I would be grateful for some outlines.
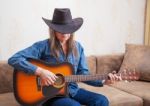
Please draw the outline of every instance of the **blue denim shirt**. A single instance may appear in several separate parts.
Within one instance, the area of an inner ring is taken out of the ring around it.
[[[8,63],[16,69],[18,69],[24,71],[26,73],[30,74],[34,74],[36,69],[37,69],[37,66],[34,65],[27,61],[28,58],[37,59],[43,60],[43,61],[56,64],[59,59],[59,61],[60,63],[66,61],[66,59],[63,52],[60,51],[60,55],[58,59],[58,60],[53,56],[51,51],[50,50],[50,46],[49,39],[45,39],[47,40],[40,41],[35,43],[31,46],[25,49],[18,52],[11,57],[9,58]],[[83,48],[79,42],[75,42],[76,46],[79,53],[78,53],[79,55],[77,59],[73,54],[74,53],[70,53],[67,58],[67,61],[73,65],[74,69],[74,73],[77,75],[82,74],[86,75],[90,73],[89,72],[87,64],[84,53],[84,49]],[[69,87],[69,92],[70,96],[75,96],[78,90],[79,89],[77,84],[74,82],[70,83],[69,82],[68,89]],[[90,85],[97,86],[103,86],[102,82],[99,80],[95,80],[97,81],[86,81],[84,82]]]

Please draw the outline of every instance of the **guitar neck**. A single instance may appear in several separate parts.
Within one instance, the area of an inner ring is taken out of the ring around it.
[[[77,75],[65,76],[65,82],[78,82],[85,81],[98,80],[107,80],[108,79],[108,75],[102,75],[96,74],[98,75]]]

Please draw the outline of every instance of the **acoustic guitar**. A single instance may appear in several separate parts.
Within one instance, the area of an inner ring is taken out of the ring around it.
[[[73,67],[70,63],[66,62],[58,64],[52,64],[46,63],[42,61],[33,59],[30,59],[29,62],[37,66],[50,71],[54,73],[58,77],[54,84],[49,86],[42,86],[41,84],[40,77],[35,75],[31,75],[26,73],[21,70],[16,70],[15,68],[13,75],[13,80],[14,94],[17,101],[21,104],[25,106],[35,106],[45,100],[58,96],[64,96],[68,94],[68,92],[67,87],[69,82],[77,82],[93,80],[104,80],[102,79],[108,80],[108,75],[97,75],[99,74],[93,75],[74,75]],[[124,81],[125,80],[138,80],[139,78],[139,73],[131,71],[130,72],[120,73],[119,73]]]

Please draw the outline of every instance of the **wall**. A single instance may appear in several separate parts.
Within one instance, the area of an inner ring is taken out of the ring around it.
[[[144,44],[146,45],[150,45],[150,0],[147,0],[146,11],[145,25],[145,31]]]
[[[48,38],[48,28],[41,18],[41,17],[50,18],[51,20],[54,8],[60,8],[67,7],[71,9],[72,15],[74,18],[79,16],[84,18],[84,23],[80,30],[76,31],[76,40],[80,41],[83,46],[84,46],[86,55],[100,54],[104,54],[117,53],[124,52],[125,43],[130,43],[143,44],[144,34],[144,20],[145,6],[146,0],[0,0],[0,60],[5,60],[7,59],[16,52],[31,45],[34,42]]]

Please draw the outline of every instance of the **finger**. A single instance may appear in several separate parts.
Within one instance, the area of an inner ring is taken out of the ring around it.
[[[41,82],[41,86],[44,86],[44,83],[42,79]]]
[[[50,72],[50,75],[49,75],[54,81],[58,78],[54,73]]]
[[[117,78],[116,74],[113,74],[114,80],[117,81],[118,77]]]
[[[49,86],[48,82],[45,80],[44,79],[44,84],[45,86]]]
[[[47,86],[46,79],[45,78],[41,78],[41,85],[43,86]]]
[[[53,81],[56,81],[56,76],[54,75],[52,75],[51,78]]]
[[[56,80],[55,75],[54,73],[50,72],[48,75],[48,77],[54,81]]]
[[[119,75],[119,80],[121,81],[122,80],[121,73]]]
[[[54,84],[55,80],[54,80],[50,77],[49,76],[47,80],[52,84],[50,85]]]
[[[54,76],[56,80],[58,78],[55,74]]]
[[[108,75],[110,80],[112,80],[112,74],[110,72]]]
[[[114,74],[115,80],[115,81],[119,81],[119,76],[116,75],[118,74]]]
[[[116,70],[112,71],[113,76],[112,74],[113,80],[114,81],[118,80],[118,76],[116,75],[116,71],[114,71]]]
[[[114,81],[114,77],[112,73],[110,73],[109,76],[111,81]]]
[[[48,79],[47,82],[49,85],[52,85],[52,81],[51,83]]]
[[[115,81],[115,76],[112,74],[111,73],[112,81]]]
[[[111,77],[111,73],[109,73],[108,76],[109,80],[113,79]]]

